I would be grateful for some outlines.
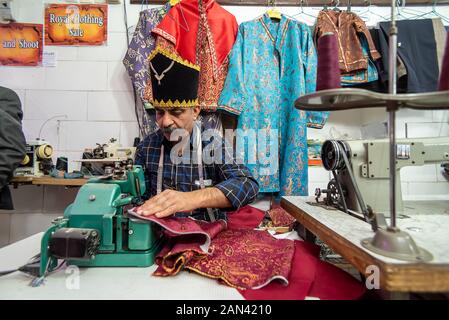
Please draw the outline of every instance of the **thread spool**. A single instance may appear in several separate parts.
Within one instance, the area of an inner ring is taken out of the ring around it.
[[[443,58],[442,65],[439,82],[438,90],[441,91],[449,90],[449,31],[447,34],[446,41],[445,50]]]
[[[21,163],[21,165],[27,165],[30,161],[30,157],[27,155],[25,155]]]
[[[341,85],[338,48],[336,36],[332,33],[328,32],[323,34],[318,40],[317,52],[318,54],[317,80],[316,89],[317,91],[322,90],[340,88]]]
[[[56,169],[60,171],[68,172],[68,162],[67,157],[58,157],[57,160],[56,165]]]
[[[49,145],[45,144],[38,147],[36,151],[37,153],[37,157],[41,159],[50,159],[51,156],[53,152],[53,148]]]

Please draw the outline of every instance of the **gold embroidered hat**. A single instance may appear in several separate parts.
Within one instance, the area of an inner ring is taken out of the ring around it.
[[[160,47],[156,48],[149,57],[149,69],[151,78],[152,94],[152,101],[153,107],[162,108],[187,107],[194,107],[198,105],[199,66],[195,65],[173,53],[166,50]]]

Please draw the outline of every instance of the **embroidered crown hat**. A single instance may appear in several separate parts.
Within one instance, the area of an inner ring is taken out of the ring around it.
[[[161,108],[190,107],[194,107],[198,105],[198,96],[199,74],[200,67],[188,61],[183,59],[179,56],[160,47],[156,47],[152,54],[148,57],[153,99],[152,103],[154,107]]]

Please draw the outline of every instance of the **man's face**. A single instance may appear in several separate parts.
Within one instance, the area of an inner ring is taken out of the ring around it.
[[[190,133],[192,132],[194,122],[197,118],[200,111],[200,107],[188,108],[181,108],[155,108],[156,112],[156,121],[159,126],[163,132],[165,138],[170,141],[170,136],[172,132],[176,129],[183,129]]]

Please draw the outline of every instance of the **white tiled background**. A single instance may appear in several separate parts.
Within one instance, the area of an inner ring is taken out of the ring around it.
[[[138,133],[130,82],[121,61],[126,51],[126,33],[123,4],[109,6],[108,29],[108,45],[101,47],[46,47],[57,54],[57,67],[0,67],[0,85],[14,89],[20,96],[24,111],[23,126],[27,139],[36,139],[43,123],[51,117],[60,116],[51,120],[43,127],[41,135],[56,149],[55,156],[65,155],[70,159],[80,158],[82,150],[115,137],[124,145],[131,145]],[[0,211],[0,247],[45,229],[55,217],[62,214],[65,207],[75,198],[77,188],[23,186],[12,190],[16,208],[14,212]],[[350,111],[333,112],[324,130],[309,130],[310,138],[361,138],[360,125],[387,119],[384,110]],[[443,111],[428,112],[404,110],[398,113],[398,135],[404,138],[407,131],[409,137],[449,135],[448,113]],[[402,172],[403,190],[404,195],[449,195],[449,184],[441,174],[438,165],[427,165],[421,168],[407,168]],[[43,23],[43,6],[45,2],[57,3],[64,1],[14,0],[13,12],[18,22]],[[239,23],[257,17],[265,11],[265,7],[225,7],[235,15]],[[312,194],[316,187],[326,187],[330,174],[319,167],[311,167],[309,173],[309,189]],[[137,22],[140,5],[132,5],[126,0],[130,35]],[[299,13],[299,8],[278,8],[285,14],[292,16]],[[370,10],[384,16],[389,16],[390,8],[374,8]],[[372,14],[367,25],[374,25],[380,18]],[[307,8],[306,12],[316,16],[320,8]],[[449,16],[449,7],[440,7],[438,11]],[[308,23],[312,20],[305,15],[294,16]],[[76,166],[72,161],[68,167],[75,170]],[[413,8],[417,10],[430,10],[421,8]],[[352,8],[355,12],[361,8]]]

